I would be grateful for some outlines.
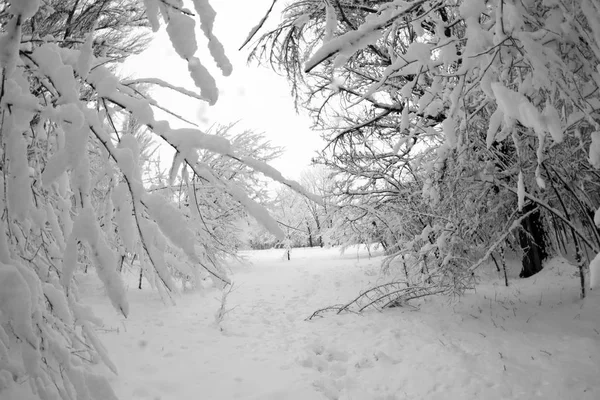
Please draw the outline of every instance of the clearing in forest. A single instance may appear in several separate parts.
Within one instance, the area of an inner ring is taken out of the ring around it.
[[[118,317],[107,302],[100,284],[92,274],[78,277],[89,296],[85,299],[105,321],[105,331],[101,336],[119,370],[119,376],[110,378],[120,399],[178,400],[281,399],[309,400],[326,399],[387,400],[398,399],[600,399],[600,296],[594,292],[582,303],[575,268],[558,259],[551,260],[541,273],[527,280],[512,279],[509,288],[504,287],[502,278],[490,272],[475,292],[468,293],[458,302],[441,297],[431,297],[380,313],[328,315],[309,321],[304,321],[315,309],[351,300],[357,293],[378,283],[382,255],[368,252],[363,248],[351,248],[342,255],[338,249],[293,249],[291,262],[282,259],[283,250],[250,251],[243,253],[247,262],[232,264],[234,288],[227,298],[225,315],[220,324],[214,320],[221,303],[221,293],[210,287],[199,293],[185,293],[175,298],[176,306],[163,304],[157,293],[149,289],[138,290],[133,276],[128,291],[132,312],[127,320]]]

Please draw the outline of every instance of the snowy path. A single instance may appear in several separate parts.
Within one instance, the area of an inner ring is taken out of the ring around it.
[[[232,311],[226,315],[221,331],[214,323],[217,292],[182,295],[175,307],[164,305],[153,292],[130,289],[132,316],[125,322],[119,320],[108,307],[102,306],[99,314],[105,319],[107,328],[120,328],[101,335],[120,371],[120,377],[112,379],[121,399],[183,400],[202,399],[295,399],[299,400],[326,399],[600,399],[600,307],[582,307],[573,301],[578,293],[572,278],[548,272],[536,285],[545,289],[541,301],[539,291],[526,294],[521,282],[508,289],[493,284],[485,285],[454,307],[441,299],[422,302],[419,311],[406,308],[364,315],[339,315],[308,322],[303,319],[319,307],[346,301],[376,280],[380,258],[369,259],[363,253],[357,261],[356,252],[340,257],[336,250],[294,251],[291,262],[281,261],[281,250],[249,253],[253,266],[234,266],[236,290],[227,299]],[[566,289],[556,286],[558,282],[573,286]]]

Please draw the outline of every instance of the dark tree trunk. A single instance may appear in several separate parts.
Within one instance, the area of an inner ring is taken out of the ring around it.
[[[314,244],[313,243],[312,233],[310,228],[310,224],[307,223],[309,222],[306,222],[308,234],[309,246],[310,247],[312,248]]]
[[[123,269],[123,264],[126,257],[125,253],[124,255],[123,253],[120,258],[120,263],[118,268],[118,272],[121,273]]]
[[[541,271],[543,267],[543,261],[548,257],[548,253],[547,249],[548,245],[545,238],[545,232],[541,217],[541,213],[537,211],[525,218],[522,222],[523,229],[519,231],[519,238],[520,244],[524,251],[522,262],[522,269],[519,276],[522,278],[527,278]],[[522,213],[527,213],[533,209],[536,205],[529,203],[524,208]]]

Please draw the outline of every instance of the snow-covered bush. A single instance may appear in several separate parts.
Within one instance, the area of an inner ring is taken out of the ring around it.
[[[356,216],[364,215],[363,235],[369,223],[381,219],[388,221],[390,237],[409,242],[429,229],[430,247],[441,237],[448,239],[447,222],[452,222],[451,236],[458,253],[439,252],[435,269],[442,276],[467,276],[482,263],[474,261],[480,255],[487,257],[506,244],[506,238],[524,247],[523,277],[536,272],[547,252],[572,248],[583,280],[588,259],[600,251],[600,236],[592,218],[600,203],[597,193],[599,160],[597,134],[600,127],[600,4],[592,0],[567,3],[554,0],[503,1],[466,0],[457,2],[439,1],[341,1],[310,0],[291,2],[285,9],[281,24],[261,37],[252,53],[287,75],[299,100],[310,110],[329,145],[318,161],[336,171],[341,205],[349,206],[352,224],[357,224]],[[469,260],[458,261],[458,267],[447,268],[447,257],[460,260],[465,250]],[[366,213],[355,209],[366,204]],[[398,252],[406,246],[398,242]]]
[[[316,201],[295,191],[288,187],[283,187],[275,191],[274,197],[265,204],[279,224],[285,235],[285,240],[280,242],[271,234],[263,228],[256,226],[252,229],[250,240],[252,249],[262,249],[274,247],[290,249],[295,247],[318,246],[323,247],[325,243],[323,237],[326,231],[331,228],[330,212],[332,208],[327,198],[330,184],[327,171],[319,166],[312,166],[302,171],[300,181],[303,188],[320,197],[320,201]]]
[[[248,224],[248,214],[241,204],[228,196],[224,196],[219,187],[183,169],[183,173],[172,179],[155,174],[148,190],[159,195],[172,204],[184,215],[194,235],[198,247],[197,251],[202,254],[202,262],[219,271],[225,258],[233,256],[244,246],[244,225]],[[281,149],[270,144],[262,134],[249,130],[236,132],[234,124],[214,127],[214,135],[228,140],[236,151],[236,159],[208,150],[199,150],[198,155],[198,162],[207,166],[219,181],[232,184],[241,189],[256,202],[264,205],[267,201],[267,180],[254,169],[240,161],[239,157],[246,156],[261,162],[270,162],[281,154]],[[169,247],[170,256],[167,260],[167,265],[180,280],[191,281],[192,286],[199,282],[192,273],[195,269],[192,261],[188,259],[175,248]],[[174,165],[177,167],[177,158]]]
[[[130,311],[119,271],[126,255],[135,255],[149,280],[166,293],[177,290],[170,267],[184,260],[193,272],[209,274],[217,285],[226,286],[230,281],[217,262],[209,262],[213,250],[209,245],[203,248],[188,219],[169,198],[146,189],[141,162],[140,143],[132,131],[118,126],[130,118],[176,151],[171,180],[209,183],[216,199],[228,196],[278,237],[284,237],[273,217],[234,180],[219,175],[210,163],[202,159],[203,150],[217,153],[302,192],[297,182],[289,181],[259,158],[238,149],[227,138],[190,128],[172,129],[168,122],[154,117],[155,100],[145,94],[139,84],[149,83],[161,85],[212,104],[218,100],[218,91],[211,75],[196,56],[196,18],[206,38],[215,63],[225,76],[231,73],[231,66],[212,31],[215,15],[207,0],[193,0],[193,11],[186,8],[181,0],[117,0],[82,2],[75,0],[0,0],[0,124],[2,147],[1,169],[0,268],[0,398],[8,390],[28,388],[42,399],[111,399],[115,397],[106,379],[94,373],[88,365],[103,363],[116,373],[116,369],[94,331],[101,322],[81,303],[75,275],[80,268],[95,269],[115,309],[126,317]],[[160,80],[126,81],[114,74],[114,63],[142,50],[150,27],[154,32],[164,26],[175,50],[182,57],[199,92],[176,87]]]

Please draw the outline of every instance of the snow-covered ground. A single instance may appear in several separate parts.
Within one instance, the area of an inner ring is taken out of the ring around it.
[[[350,300],[359,292],[378,281],[381,256],[370,257],[363,247],[340,254],[337,249],[294,249],[291,262],[282,260],[283,250],[254,251],[244,253],[249,263],[233,265],[234,289],[227,299],[228,312],[220,325],[215,322],[215,314],[220,304],[220,293],[215,289],[178,296],[176,306],[164,304],[156,292],[129,287],[131,314],[127,320],[118,317],[103,296],[100,284],[81,275],[89,293],[87,300],[105,320],[105,331],[101,336],[119,370],[119,376],[111,378],[120,399],[179,400],[253,399],[257,400],[376,399],[600,399],[600,293],[594,293],[584,302],[580,302],[575,268],[559,260],[552,260],[540,274],[527,280],[513,279],[508,289],[492,270],[475,293],[468,294],[457,303],[444,298],[431,298],[413,303],[414,307],[397,308],[381,313],[334,315],[311,321],[304,321],[315,309]]]

